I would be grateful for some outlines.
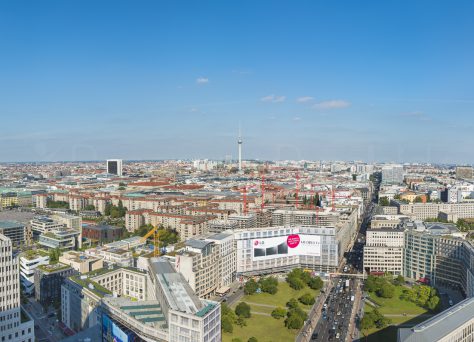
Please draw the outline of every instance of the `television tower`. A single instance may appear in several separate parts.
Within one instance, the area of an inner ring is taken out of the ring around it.
[[[242,171],[242,141],[241,130],[239,126],[238,148],[238,158],[239,166],[238,164],[239,173],[243,172]]]

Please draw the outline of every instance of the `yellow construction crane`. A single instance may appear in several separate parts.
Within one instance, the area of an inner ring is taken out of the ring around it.
[[[154,226],[146,235],[141,238],[142,243],[143,242],[147,242],[145,241],[152,236],[153,236],[153,241],[154,247],[153,256],[156,257],[160,255],[159,244],[159,237],[158,226]]]

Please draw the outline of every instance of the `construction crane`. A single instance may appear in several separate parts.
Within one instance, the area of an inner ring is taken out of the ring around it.
[[[156,257],[160,255],[159,244],[159,240],[158,225],[156,225],[144,236],[142,237],[140,241],[142,242],[146,242],[149,237],[153,236],[153,243],[154,245],[153,256]]]
[[[296,200],[295,204],[295,208],[298,209],[299,203],[299,174],[297,170],[296,177],[296,181],[295,196],[295,200]]]

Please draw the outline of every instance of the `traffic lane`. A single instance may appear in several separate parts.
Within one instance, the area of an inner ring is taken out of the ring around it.
[[[326,341],[335,339],[337,333],[339,333],[339,340],[343,340],[347,337],[350,320],[350,316],[352,309],[350,298],[351,291],[345,291],[342,293],[338,293],[335,288],[330,294],[328,302],[327,301],[328,306],[326,310],[326,320],[323,314],[316,328],[312,333],[318,333],[318,340]]]

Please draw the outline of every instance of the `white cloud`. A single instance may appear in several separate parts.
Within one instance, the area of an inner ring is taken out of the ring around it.
[[[296,116],[296,117],[293,118],[293,121],[297,122],[302,120],[301,117]]]
[[[318,103],[313,106],[313,108],[320,109],[337,109],[349,107],[351,104],[350,102],[343,100],[329,100],[327,101],[323,101]]]
[[[209,83],[209,79],[205,77],[200,77],[196,79],[196,83],[199,84],[205,84]]]
[[[275,103],[284,102],[286,98],[286,96],[279,96],[272,94],[261,98],[260,100],[263,102],[268,102]]]
[[[314,98],[309,96],[302,96],[304,97],[300,97],[296,99],[296,102],[301,103],[305,103],[310,102],[314,100]]]
[[[199,110],[196,108],[192,108],[191,107],[190,112],[196,112]]]

